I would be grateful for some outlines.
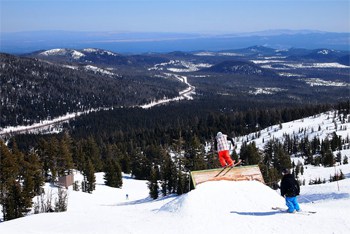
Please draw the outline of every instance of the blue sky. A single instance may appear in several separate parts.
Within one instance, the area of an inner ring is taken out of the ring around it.
[[[290,29],[294,30],[305,29],[335,32],[350,32],[350,0],[224,0],[100,0],[0,0],[1,14],[1,32],[37,31],[42,30],[91,31],[110,31],[119,32],[123,31],[138,32],[169,32],[222,33],[249,32],[278,29]]]

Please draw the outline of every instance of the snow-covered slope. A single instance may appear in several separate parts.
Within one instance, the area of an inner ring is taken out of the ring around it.
[[[58,48],[60,49],[53,49],[44,51],[40,53],[40,55],[47,56],[71,56],[72,58],[77,60],[85,56],[87,56],[86,55],[76,50],[64,49]]]
[[[35,234],[48,233],[72,233],[76,234],[101,233],[136,234],[152,233],[156,234],[171,233],[189,233],[193,234],[200,233],[276,233],[308,233],[327,234],[334,233],[341,234],[350,232],[350,163],[329,168],[306,166],[304,173],[299,179],[328,178],[336,172],[342,171],[347,179],[318,185],[309,185],[301,186],[301,194],[298,198],[302,209],[316,211],[313,215],[297,214],[289,214],[271,210],[273,206],[285,207],[283,198],[274,190],[265,185],[255,181],[246,181],[238,182],[226,181],[208,182],[198,185],[195,190],[180,196],[173,195],[155,200],[150,199],[148,194],[147,181],[134,180],[128,175],[123,175],[123,188],[119,189],[104,186],[103,173],[96,173],[97,181],[96,190],[89,194],[68,189],[68,211],[61,213],[49,213],[33,215],[18,219],[0,223],[0,233],[31,233]],[[348,118],[342,123],[337,119],[333,119],[334,111],[323,114],[270,127],[261,131],[257,139],[254,134],[240,138],[254,140],[259,148],[263,148],[264,144],[271,138],[280,139],[285,134],[313,137],[317,136],[323,139],[329,136],[334,131],[343,138],[348,137],[350,128]],[[57,194],[56,188],[46,186],[47,193]],[[342,155],[350,156],[350,150],[341,150]],[[82,181],[81,175],[77,173],[74,180]],[[292,158],[297,161],[302,158]]]
[[[271,206],[279,206],[284,207],[284,200],[279,193],[260,183],[255,181],[234,182],[230,181],[209,182],[198,185],[196,189],[184,195],[178,196],[171,196],[154,200],[149,199],[146,181],[135,180],[125,175],[122,189],[111,188],[103,185],[103,174],[98,172],[96,190],[91,194],[75,191],[69,188],[68,211],[61,213],[49,213],[33,215],[18,219],[1,223],[0,228],[1,233],[38,233],[70,233],[74,234],[85,233],[116,233],[120,234],[169,233],[189,233],[193,234],[200,233],[314,233],[322,234],[335,233],[347,233],[350,229],[350,217],[348,213],[350,209],[350,166],[342,166],[344,171],[348,178],[342,181],[318,185],[302,186],[300,199],[301,209],[317,211],[316,214],[309,215],[284,213],[272,210]],[[126,200],[126,194],[130,196]]]
[[[349,121],[350,117],[349,115],[342,119],[345,121],[341,121],[335,111],[330,111],[325,113],[289,122],[284,123],[279,125],[274,125],[257,132],[252,133],[246,136],[236,138],[236,141],[240,147],[243,141],[248,141],[248,143],[254,141],[258,148],[263,149],[264,145],[271,139],[276,139],[283,140],[283,135],[289,135],[293,137],[297,137],[299,139],[306,137],[311,141],[315,136],[323,140],[326,138],[331,136],[334,132],[343,139],[350,137],[350,123]]]

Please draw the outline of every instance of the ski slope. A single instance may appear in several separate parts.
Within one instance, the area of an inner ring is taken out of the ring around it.
[[[166,233],[189,233],[193,234],[200,233],[314,233],[323,234],[340,233],[347,233],[350,229],[350,169],[349,165],[339,166],[348,178],[341,181],[319,185],[309,185],[301,187],[301,195],[299,199],[301,209],[317,211],[317,213],[310,215],[281,213],[270,208],[274,206],[285,207],[283,198],[279,195],[279,191],[273,190],[263,184],[256,181],[247,181],[239,182],[225,181],[209,182],[198,185],[196,189],[186,194],[179,196],[171,196],[154,200],[148,198],[147,181],[134,180],[127,175],[123,177],[123,188],[119,189],[108,187],[103,184],[103,173],[96,173],[97,181],[96,190],[91,194],[75,191],[69,188],[68,211],[60,213],[48,213],[32,215],[22,218],[0,223],[0,232],[9,234],[22,233],[30,234],[65,233],[79,234],[96,233],[140,234],[151,233],[159,234]],[[76,174],[74,178],[81,179],[81,175]],[[126,194],[130,196],[126,200]],[[52,189],[48,185],[47,189]]]
[[[68,191],[68,211],[60,213],[47,213],[27,216],[22,218],[0,223],[0,233],[13,234],[59,234],[88,234],[92,233],[115,234],[159,234],[168,233],[180,234],[231,233],[278,234],[282,233],[293,234],[307,233],[328,234],[334,233],[338,234],[349,233],[350,227],[350,164],[326,168],[307,165],[303,174],[299,179],[306,181],[306,185],[301,187],[301,194],[298,198],[302,210],[310,210],[318,212],[311,215],[282,213],[271,209],[273,207],[285,207],[283,198],[279,194],[279,190],[275,191],[261,183],[254,181],[243,181],[239,182],[225,181],[208,182],[198,185],[195,190],[180,196],[174,195],[153,200],[149,198],[147,181],[135,180],[128,175],[123,175],[123,187],[119,189],[104,186],[103,173],[96,173],[96,190],[91,194],[75,191],[70,187]],[[284,134],[297,134],[301,137],[306,136],[310,138],[317,136],[323,139],[335,132],[343,138],[348,137],[350,130],[349,122],[342,123],[337,120],[333,120],[334,112],[329,112],[323,114],[286,123],[270,127],[261,131],[259,138],[254,138],[254,134],[240,138],[256,142],[257,147],[262,149],[269,138],[281,139]],[[316,185],[308,185],[309,181],[318,178],[329,180],[330,176],[341,171],[345,174],[346,179],[335,182]],[[57,189],[46,184],[46,194],[52,193],[57,196]],[[340,150],[343,156],[350,157],[350,149]],[[82,176],[76,171],[75,180],[82,181]],[[292,157],[295,162],[304,160],[300,157]],[[307,131],[298,131],[305,128]],[[239,145],[240,141],[236,139]]]
[[[289,122],[284,123],[271,126],[260,131],[249,134],[241,137],[237,137],[235,140],[237,143],[239,150],[243,141],[248,141],[248,143],[254,142],[258,148],[262,149],[267,142],[272,139],[276,139],[283,140],[283,135],[288,135],[297,137],[299,139],[306,137],[311,141],[315,136],[323,140],[326,138],[331,136],[334,132],[343,139],[350,137],[350,115],[346,116],[344,122],[340,121],[339,117],[335,113],[335,111],[329,111],[327,112]],[[257,133],[259,135],[257,138]],[[348,157],[350,156],[348,153]]]

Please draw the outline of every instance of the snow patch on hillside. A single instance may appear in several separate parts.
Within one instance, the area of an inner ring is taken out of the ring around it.
[[[86,48],[81,51],[83,51],[89,53],[96,53],[101,55],[105,55],[106,54],[110,56],[115,56],[119,55],[110,51],[98,49],[92,48]]]
[[[350,68],[350,66],[343,65],[335,62],[333,63],[308,63],[292,64],[288,64],[290,67],[295,68]]]
[[[278,92],[282,92],[287,90],[279,88],[273,87],[266,87],[264,88],[254,88],[254,90],[249,91],[249,94],[253,95],[257,95],[261,94],[270,95],[274,94]]]
[[[43,52],[40,53],[40,55],[48,56],[53,55],[65,55],[67,52],[67,50],[65,49],[56,48],[58,49],[53,49],[47,50]]]
[[[330,86],[337,87],[343,87],[350,86],[350,83],[341,82],[333,81],[328,81],[318,78],[310,78],[302,80],[304,81],[309,85],[312,87],[313,86],[327,86],[332,87]]]
[[[86,55],[76,50],[70,50],[58,48],[57,49],[53,49],[47,50],[43,52],[40,53],[40,55],[47,56],[61,56],[70,55],[72,58],[77,60],[85,56]]]
[[[350,115],[344,117],[344,122],[340,121],[339,117],[335,118],[337,112],[333,111],[328,111],[320,114],[297,120],[279,124],[274,125],[256,132],[251,133],[245,136],[237,137],[235,141],[236,141],[238,146],[237,150],[239,150],[241,145],[244,140],[250,143],[254,141],[256,145],[259,149],[263,150],[265,145],[269,140],[274,139],[278,140],[283,141],[284,135],[290,135],[292,138],[295,137],[299,139],[306,137],[311,141],[315,137],[321,138],[319,139],[323,141],[326,137],[330,137],[334,132],[343,139],[350,137]],[[348,156],[350,159],[350,153]]]
[[[333,50],[329,50],[326,49],[322,50],[321,50],[317,52],[319,54],[326,55],[330,54]]]
[[[85,56],[86,55],[78,51],[74,50],[72,52],[72,57],[77,60],[80,59],[80,58]]]
[[[107,70],[94,66],[90,65],[86,65],[85,68],[86,70],[94,72],[96,75],[96,73],[108,75],[113,75],[115,74]]]
[[[198,63],[196,64],[188,61],[176,60],[171,60],[171,61],[164,63],[157,64],[147,70],[153,70],[162,71],[167,70],[173,72],[192,72],[197,71],[203,68],[207,68],[212,66],[211,64],[203,63]]]

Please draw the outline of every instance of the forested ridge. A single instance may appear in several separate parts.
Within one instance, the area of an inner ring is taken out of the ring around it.
[[[178,92],[186,87],[178,81],[168,79],[144,76],[138,74],[133,76],[127,76],[109,75],[91,72],[78,67],[74,69],[61,65],[32,58],[21,57],[5,54],[0,54],[0,70],[1,74],[0,78],[1,88],[1,118],[0,127],[32,124],[34,122],[59,116],[69,113],[92,109],[93,108],[130,106],[148,103],[155,99],[160,99],[164,97],[173,97],[178,96]]]
[[[45,51],[39,51],[19,56],[7,54],[0,54],[1,112],[1,118],[0,127],[24,125],[28,125],[70,113],[106,107],[127,107],[140,105],[165,98],[178,97],[180,92],[189,86],[177,79],[180,77],[185,78],[195,89],[196,95],[193,96],[199,107],[211,110],[219,107],[224,111],[239,111],[245,108],[268,107],[276,107],[286,105],[298,105],[320,103],[335,103],[348,100],[348,92],[349,68],[339,65],[333,67],[324,62],[335,62],[347,53],[342,51],[332,52],[327,49],[327,55],[317,57],[323,50],[310,51],[303,50],[302,56],[294,50],[283,51],[283,57],[280,51],[264,47],[259,46],[224,52],[211,52],[200,56],[195,52],[176,52],[164,54],[122,55],[113,52],[96,49],[73,50],[67,49],[56,49]],[[263,60],[264,56],[278,56],[280,60]]]

